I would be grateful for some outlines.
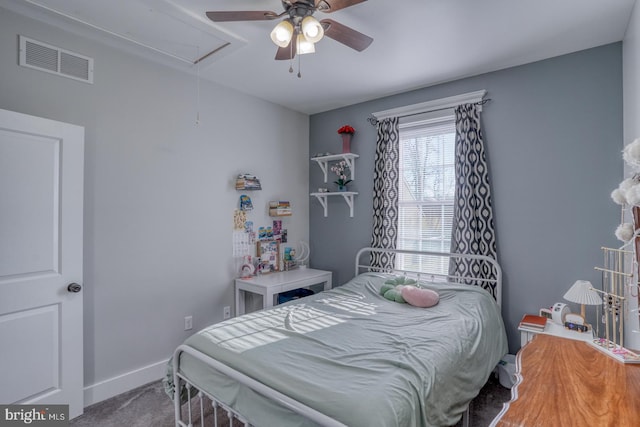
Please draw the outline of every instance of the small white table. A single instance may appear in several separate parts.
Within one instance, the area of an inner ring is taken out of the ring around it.
[[[306,268],[287,271],[272,273],[245,278],[241,278],[235,279],[235,297],[236,309],[235,314],[238,316],[245,313],[245,293],[247,292],[262,295],[263,299],[263,308],[273,307],[275,299],[279,293],[306,287],[317,284],[323,284],[325,290],[330,290],[332,286],[332,273],[328,271]]]
[[[551,335],[559,337],[590,342],[593,340],[593,329],[586,332],[581,332],[568,329],[548,319],[544,331],[537,331],[519,327],[518,329],[521,335],[521,346],[523,346],[527,343],[537,334],[542,334]]]

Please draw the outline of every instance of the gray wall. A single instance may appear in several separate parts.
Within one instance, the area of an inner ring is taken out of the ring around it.
[[[90,388],[95,385],[117,392],[121,382],[125,388],[137,386],[134,372],[130,381],[116,378],[138,369],[151,369],[161,377],[165,361],[181,341],[197,329],[222,320],[223,306],[233,306],[233,279],[232,240],[233,210],[238,207],[239,193],[233,188],[236,174],[250,171],[262,179],[263,191],[252,193],[255,210],[249,215],[256,227],[271,224],[267,208],[269,200],[289,199],[295,214],[283,221],[292,242],[308,239],[308,116],[205,81],[200,82],[200,104],[198,108],[195,75],[191,72],[179,71],[49,26],[0,8],[0,108],[85,126],[86,131],[84,240],[85,384]],[[91,85],[16,65],[19,34],[95,58],[95,84]],[[193,315],[194,331],[183,332],[184,316]],[[199,107],[200,125],[194,124]]]
[[[633,10],[623,42],[623,77],[624,99],[624,143],[627,144],[640,137],[640,28],[640,6],[636,3]]]
[[[624,137],[625,145],[640,137],[640,122],[639,118],[640,112],[640,7],[636,1],[623,42],[623,73]],[[626,331],[625,344],[628,348],[636,349],[640,348],[640,320],[638,314],[631,316],[625,324]],[[630,311],[637,307],[640,298],[631,298],[629,302],[630,306]],[[625,163],[624,172],[625,177],[631,176],[635,171]],[[627,221],[631,221],[631,216],[627,210]]]
[[[518,323],[524,313],[534,313],[559,301],[576,279],[587,279],[599,284],[600,278],[593,268],[602,261],[600,246],[620,246],[613,233],[619,221],[619,208],[611,202],[610,194],[620,181],[623,167],[620,152],[622,145],[622,53],[621,42],[580,52],[417,90],[310,116],[310,154],[321,152],[340,152],[341,142],[336,130],[345,123],[357,128],[351,150],[358,154],[356,179],[351,188],[359,193],[356,199],[354,218],[349,218],[346,204],[336,198],[330,200],[328,218],[323,217],[320,204],[313,200],[310,205],[310,235],[313,267],[334,270],[334,283],[342,283],[353,276],[353,256],[361,246],[369,246],[372,220],[372,178],[376,136],[375,129],[366,120],[370,113],[474,91],[486,89],[492,101],[483,108],[482,121],[490,171],[499,260],[504,271],[503,313],[512,353],[519,348]],[[319,167],[310,168],[310,191],[324,186]]]

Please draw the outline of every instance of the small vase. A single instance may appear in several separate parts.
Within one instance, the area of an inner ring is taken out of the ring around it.
[[[343,133],[341,134],[342,140],[342,153],[350,153],[350,144],[352,136],[352,134],[348,133]]]
[[[347,191],[347,186],[345,185],[339,185],[338,187],[338,191],[341,192],[343,192]]]

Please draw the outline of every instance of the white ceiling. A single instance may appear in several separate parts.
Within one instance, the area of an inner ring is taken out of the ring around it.
[[[326,37],[317,44],[315,54],[300,56],[302,78],[297,78],[298,60],[294,61],[294,73],[288,73],[289,61],[274,61],[276,46],[270,41],[269,32],[278,21],[212,23],[204,13],[213,10],[270,10],[280,13],[283,9],[279,0],[2,0],[0,5],[89,37],[94,37],[158,61],[159,66],[166,65],[183,69],[201,77],[304,113],[311,114],[414,89],[564,54],[622,40],[635,0],[412,0],[394,1],[370,0],[330,14],[316,12],[317,19],[330,18],[375,38],[370,47],[361,53]],[[221,49],[194,67],[193,61],[217,48]]]

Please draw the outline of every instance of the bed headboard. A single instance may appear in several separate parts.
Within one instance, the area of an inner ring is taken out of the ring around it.
[[[462,254],[441,252],[394,249],[387,249],[366,247],[359,250],[355,259],[355,275],[368,271],[401,274],[425,279],[442,280],[479,286],[488,291],[500,306],[502,298],[502,269],[496,260],[484,255]],[[482,265],[484,270],[493,272],[493,278],[481,277],[481,274],[476,277],[470,274],[458,275],[429,270],[429,265],[433,265],[433,260],[438,260],[441,265],[443,261],[448,265],[451,260],[466,262],[471,261],[478,265]],[[421,266],[428,266],[413,270],[409,270],[394,268],[385,268],[373,267],[369,264],[372,254],[386,254],[392,257],[399,255],[408,255],[417,257],[423,262],[417,263]],[[363,255],[367,255],[366,262],[361,260]]]

